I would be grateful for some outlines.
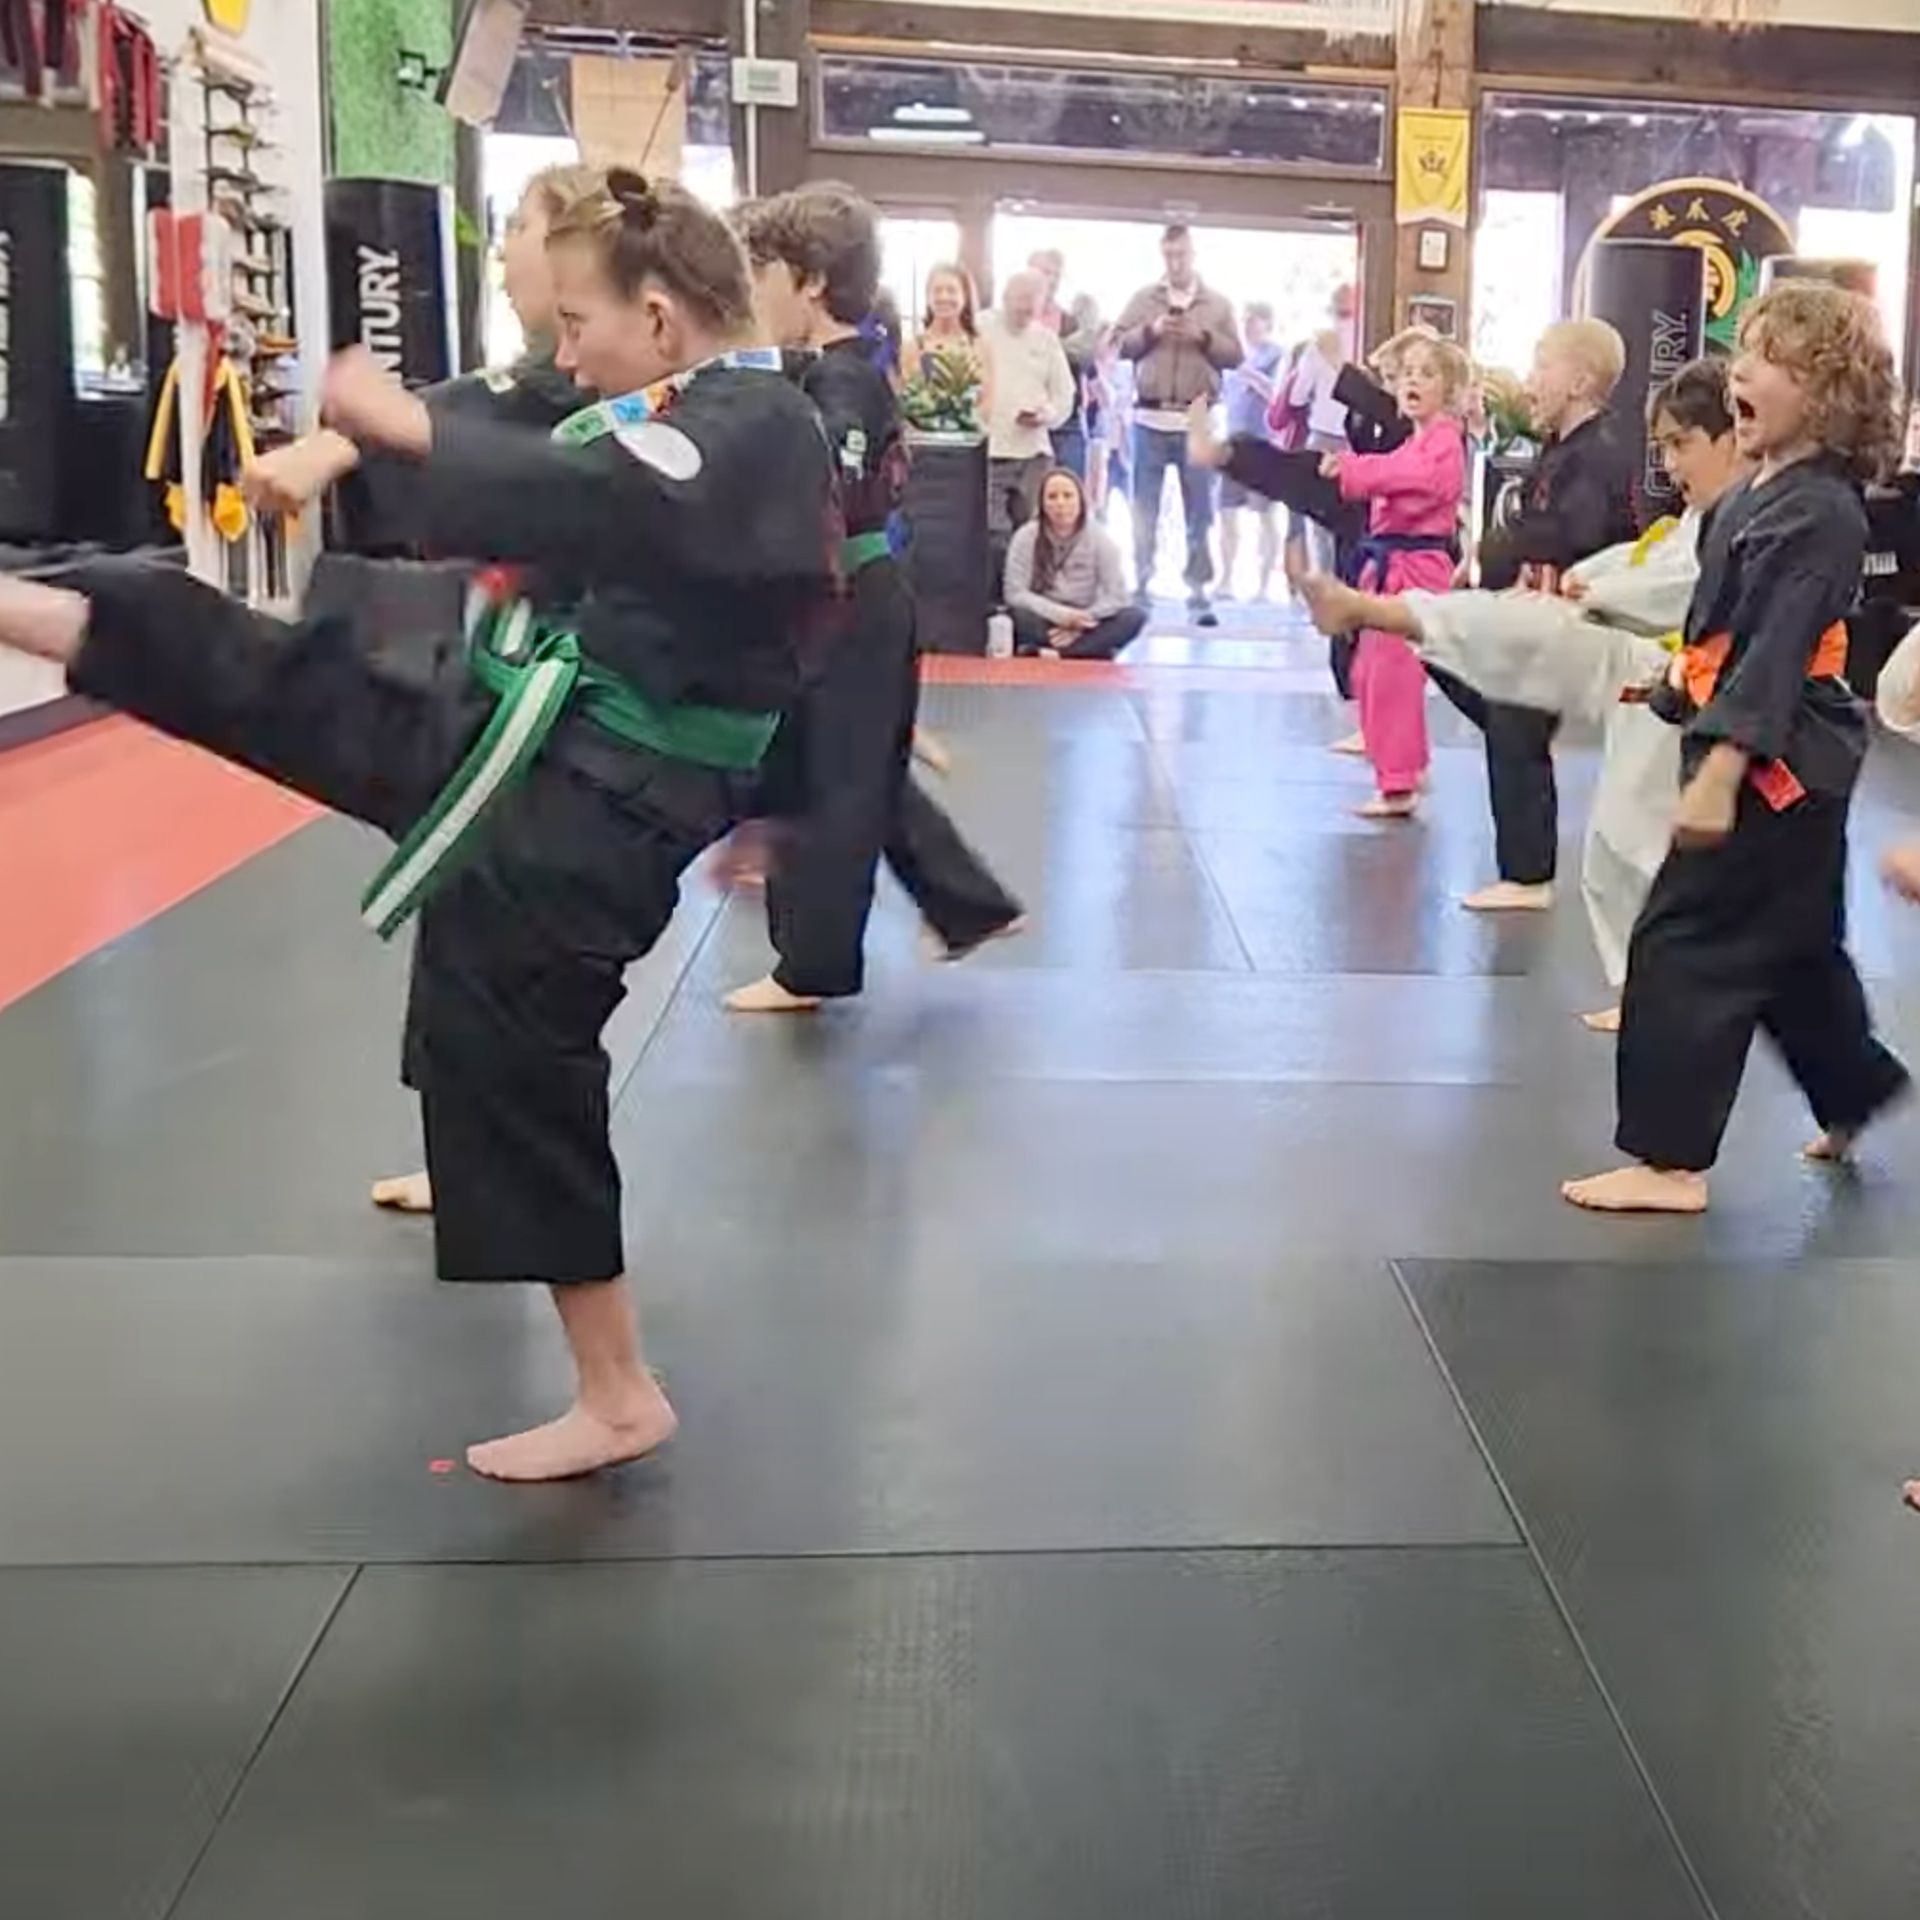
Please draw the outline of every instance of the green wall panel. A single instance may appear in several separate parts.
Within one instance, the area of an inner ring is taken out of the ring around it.
[[[401,87],[396,77],[401,52],[419,53],[437,70],[451,57],[453,0],[326,0],[328,76],[333,176],[397,178],[450,186],[455,178],[453,121],[429,94]]]

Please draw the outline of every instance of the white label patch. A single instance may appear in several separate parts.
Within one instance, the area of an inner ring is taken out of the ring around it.
[[[679,429],[667,421],[647,419],[620,430],[616,436],[618,443],[633,458],[669,479],[681,482],[689,481],[699,474],[704,463],[698,445]]]

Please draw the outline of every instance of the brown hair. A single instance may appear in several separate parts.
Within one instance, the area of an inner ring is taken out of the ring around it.
[[[847,185],[833,181],[809,183],[750,204],[739,216],[739,230],[753,264],[784,263],[801,280],[816,276],[822,281],[822,301],[831,317],[846,324],[858,324],[873,310],[878,292],[880,253],[877,217],[872,205]]]
[[[1733,431],[1734,424],[1728,390],[1728,373],[1725,361],[1717,356],[1708,356],[1686,363],[1651,394],[1646,411],[1649,425],[1655,425],[1663,414],[1681,429],[1698,430],[1717,441]]]
[[[1057,465],[1048,471],[1035,497],[1036,544],[1031,578],[1033,592],[1050,594],[1065,556],[1066,547],[1075,543],[1089,525],[1089,505],[1084,485],[1072,468]],[[1073,485],[1078,502],[1078,516],[1064,546],[1057,542],[1044,511],[1046,489],[1057,479],[1065,479]]]
[[[972,277],[964,265],[956,262],[941,262],[931,267],[927,272],[925,284],[929,297],[929,302],[922,318],[922,327],[931,326],[933,318],[930,304],[930,290],[935,279],[942,276],[953,278],[959,283],[962,294],[962,306],[959,318],[962,331],[969,337],[977,337],[976,304],[976,291]]]
[[[749,325],[752,309],[746,261],[739,242],[723,219],[686,190],[670,180],[652,183],[635,171],[613,167],[551,219],[549,243],[584,242],[592,248],[607,280],[624,299],[634,299],[649,282],[670,293],[713,331],[734,334]]]
[[[1896,466],[1902,446],[1898,387],[1892,354],[1877,310],[1864,296],[1814,281],[1786,281],[1748,307],[1740,328],[1740,348],[1790,372],[1806,388],[1810,431],[1821,447],[1844,461],[1856,479],[1867,483],[1885,477]]]

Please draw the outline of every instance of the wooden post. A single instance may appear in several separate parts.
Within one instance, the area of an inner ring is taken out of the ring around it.
[[[1474,106],[1475,0],[1402,0],[1403,16],[1397,40],[1397,104],[1400,109],[1470,109]],[[1397,325],[1408,323],[1410,302],[1424,295],[1454,302],[1459,340],[1470,343],[1470,230],[1436,225],[1399,225],[1397,235],[1394,307]],[[1438,269],[1421,267],[1421,236],[1431,233],[1445,235],[1446,265]]]

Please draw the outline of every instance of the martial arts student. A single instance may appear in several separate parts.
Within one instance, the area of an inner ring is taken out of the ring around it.
[[[401,842],[362,906],[368,923],[389,928],[424,898],[409,1031],[435,1199],[437,1269],[444,1280],[547,1282],[578,1376],[573,1407],[551,1424],[470,1450],[478,1472],[511,1481],[567,1477],[646,1454],[674,1432],[675,1413],[643,1361],[624,1263],[602,1028],[621,997],[626,968],[665,928],[685,866],[730,827],[797,681],[802,638],[833,585],[833,473],[816,412],[753,337],[748,268],[731,230],[683,189],[620,170],[555,221],[550,239],[565,371],[606,396],[552,434],[431,411],[356,352],[336,361],[327,378],[328,418],[366,453],[405,464],[424,535],[435,552],[546,569],[579,585],[569,632],[551,632],[510,599],[464,660],[428,690],[374,672],[362,636],[338,615],[287,627],[177,573],[126,562],[79,566],[68,589],[0,581],[0,641],[64,663],[71,686],[381,828]]]
[[[1636,536],[1636,451],[1608,409],[1624,367],[1624,345],[1615,329],[1599,320],[1576,320],[1549,327],[1538,344],[1527,388],[1533,423],[1545,443],[1516,516],[1485,534],[1480,551],[1480,585],[1495,592],[1521,586],[1553,593],[1560,577],[1584,558]],[[1484,732],[1499,881],[1467,896],[1462,904],[1472,911],[1543,910],[1552,904],[1558,845],[1558,810],[1551,748],[1558,721],[1549,713],[1487,700],[1442,673],[1433,676],[1449,699]]]
[[[1423,659],[1485,696],[1564,717],[1578,714],[1604,727],[1602,761],[1584,847],[1582,889],[1594,940],[1617,1004],[1581,1017],[1593,1031],[1615,1032],[1631,932],[1670,844],[1679,769],[1679,734],[1648,709],[1649,690],[1668,672],[1698,577],[1698,544],[1703,517],[1741,472],[1722,360],[1706,359],[1683,368],[1655,394],[1649,408],[1649,431],[1686,506],[1681,519],[1662,521],[1639,540],[1585,559],[1562,581],[1562,597],[1481,591],[1381,599],[1319,578],[1303,583],[1303,592],[1322,631],[1374,626],[1410,637]]]
[[[1421,340],[1409,344],[1399,360],[1398,407],[1412,432],[1394,451],[1380,454],[1328,453],[1321,472],[1336,483],[1343,501],[1368,504],[1368,529],[1352,561],[1356,585],[1364,591],[1391,594],[1418,588],[1444,592],[1458,563],[1461,510],[1468,471],[1459,409],[1472,374],[1466,355],[1449,341]],[[1425,668],[1404,637],[1383,628],[1362,628],[1350,671],[1365,749],[1374,771],[1376,793],[1357,810],[1363,818],[1404,818],[1413,815],[1428,764]]]
[[[739,219],[753,275],[756,316],[764,339],[806,352],[799,383],[820,412],[838,471],[846,531],[841,563],[852,589],[842,628],[824,646],[781,730],[766,767],[766,802],[775,819],[766,881],[769,931],[779,959],[772,973],[731,993],[725,1003],[733,1012],[803,1012],[861,991],[864,943],[878,860],[883,851],[951,959],[1021,924],[1022,909],[987,871],[908,771],[918,687],[913,610],[903,571],[890,550],[888,526],[903,492],[906,453],[893,386],[875,367],[858,325],[876,299],[880,255],[877,216],[871,205],[843,185],[817,182],[741,209]]]
[[[1634,1164],[1564,1186],[1569,1201],[1594,1210],[1696,1213],[1705,1209],[1712,1168],[1756,1027],[1770,1037],[1811,1104],[1820,1132],[1805,1152],[1816,1161],[1844,1160],[1862,1129],[1909,1085],[1906,1069],[1875,1037],[1861,984],[1845,947],[1846,821],[1866,742],[1865,713],[1844,680],[1847,614],[1859,593],[1867,530],[1861,485],[1889,469],[1901,443],[1892,357],[1873,307],[1862,297],[1813,282],[1789,282],[1756,302],[1743,321],[1730,385],[1739,448],[1757,467],[1722,498],[1707,524],[1683,649],[1656,698],[1655,711],[1681,725],[1683,781],[1672,846],[1631,939],[1617,1068],[1618,1144]]]
[[[531,177],[506,225],[501,248],[503,288],[523,333],[524,351],[510,368],[480,370],[423,391],[421,397],[436,415],[458,412],[548,431],[584,405],[587,396],[556,363],[558,333],[553,276],[546,249],[551,222],[599,183],[595,171],[577,164],[550,166]],[[243,478],[249,500],[263,510],[291,514],[305,511],[335,485],[348,481],[360,464],[358,449],[343,435],[323,427],[288,446],[261,456]],[[382,553],[416,553],[420,544],[419,529],[411,525],[410,476],[401,470],[377,491],[358,479],[357,515]],[[431,1183],[425,1170],[375,1180],[370,1194],[374,1206],[412,1215],[432,1211]],[[438,638],[457,650],[457,635]]]

